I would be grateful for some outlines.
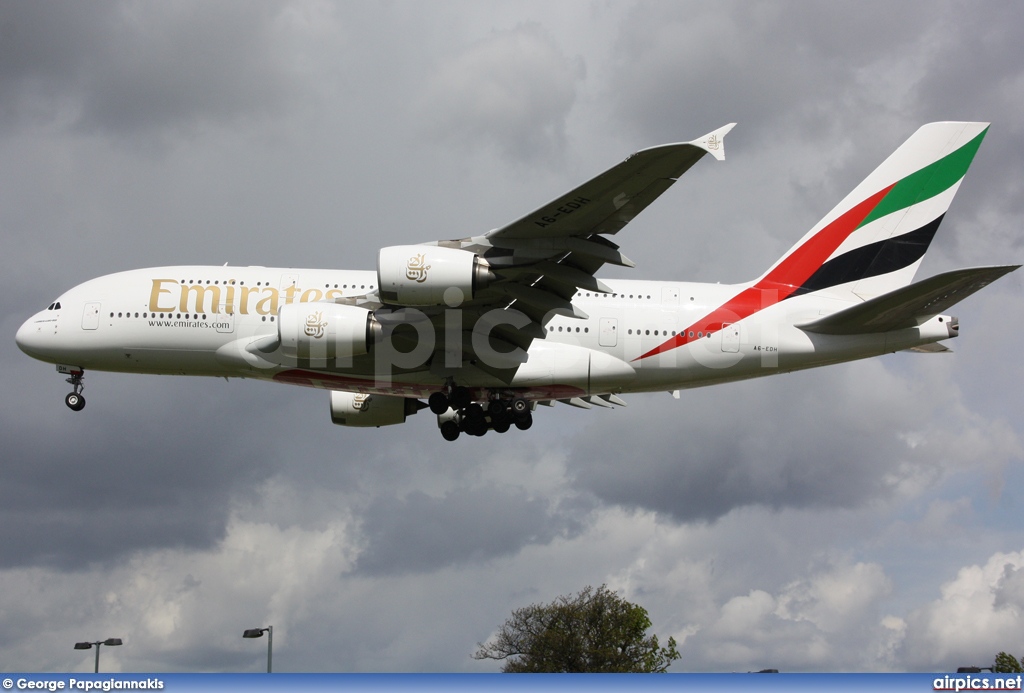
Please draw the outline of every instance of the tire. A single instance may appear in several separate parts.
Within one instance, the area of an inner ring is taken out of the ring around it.
[[[507,420],[503,420],[492,424],[492,429],[499,433],[505,433],[510,429],[511,425]]]
[[[478,403],[472,403],[466,407],[464,414],[468,420],[474,423],[485,423],[485,417],[483,409]]]
[[[72,411],[81,411],[85,405],[85,400],[83,396],[77,393],[73,392],[67,395],[65,399],[66,404]]]
[[[472,396],[470,391],[467,387],[458,386],[453,389],[451,393],[450,400],[451,407],[456,410],[462,409],[468,406],[472,401]]]
[[[442,392],[433,392],[428,399],[428,404],[431,411],[436,415],[441,415],[447,412],[450,407],[448,397]]]
[[[446,421],[441,424],[440,429],[441,433],[445,440],[452,441],[458,439],[460,432],[459,425],[452,421]]]
[[[515,426],[520,430],[528,430],[532,426],[533,422],[532,415],[528,412],[524,418],[518,419],[515,422]]]
[[[499,417],[504,414],[507,408],[506,404],[500,400],[495,399],[489,402],[487,408],[487,413],[493,418]]]

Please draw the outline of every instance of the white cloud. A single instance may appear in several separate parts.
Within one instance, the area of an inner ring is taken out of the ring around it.
[[[904,643],[904,661],[912,668],[944,668],[965,665],[987,666],[1001,650],[1017,655],[1024,649],[1024,551],[993,554],[984,565],[971,565],[961,568],[953,579],[942,585],[940,598],[912,612],[907,619],[907,630]]]
[[[826,568],[801,577],[784,586],[775,595],[759,588],[731,598],[723,605],[717,618],[698,636],[704,657],[721,665],[770,667],[791,670],[819,669],[837,670],[879,667],[885,663],[871,660],[864,651],[886,626],[879,621],[877,614],[880,601],[889,594],[892,585],[878,564],[838,561]]]

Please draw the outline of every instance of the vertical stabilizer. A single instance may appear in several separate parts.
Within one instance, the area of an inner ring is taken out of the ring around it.
[[[935,233],[988,129],[988,123],[962,122],[938,122],[924,125],[877,168],[757,281],[760,286],[772,286],[789,295],[817,292],[845,299],[857,298],[866,300],[910,284]]]

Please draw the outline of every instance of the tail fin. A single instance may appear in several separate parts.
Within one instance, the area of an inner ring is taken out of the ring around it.
[[[845,299],[857,297],[866,300],[907,285],[911,282],[943,217],[988,129],[988,123],[956,122],[939,122],[924,125],[915,133],[816,225],[756,282],[760,286],[777,288],[785,295],[819,292]]]

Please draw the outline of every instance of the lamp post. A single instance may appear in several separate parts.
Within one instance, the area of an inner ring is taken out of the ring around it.
[[[272,648],[273,626],[269,626],[265,628],[248,629],[243,632],[243,638],[261,638],[264,632],[268,633],[267,673],[272,673]]]
[[[98,673],[100,649],[100,645],[113,646],[119,646],[123,644],[122,639],[118,638],[109,638],[105,641],[79,642],[74,645],[74,649],[79,650],[88,650],[95,646],[96,650],[95,657],[95,662],[94,673]]]

